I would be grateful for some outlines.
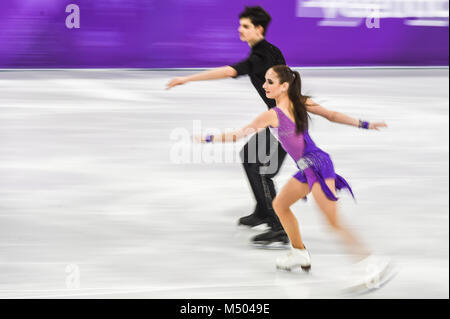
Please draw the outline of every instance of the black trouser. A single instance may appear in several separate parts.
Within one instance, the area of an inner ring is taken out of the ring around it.
[[[255,134],[243,148],[240,154],[249,182],[257,203],[255,213],[259,218],[268,218],[273,229],[282,229],[281,225],[272,207],[272,202],[276,195],[275,187],[272,178],[277,175],[285,158],[286,153],[277,139],[273,136],[268,128]]]

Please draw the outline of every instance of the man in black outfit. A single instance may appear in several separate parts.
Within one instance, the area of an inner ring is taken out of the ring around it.
[[[271,247],[275,246],[288,247],[289,240],[281,225],[272,206],[272,202],[276,195],[275,187],[272,179],[278,172],[284,160],[286,153],[277,140],[267,128],[252,137],[241,152],[241,159],[257,203],[256,207],[253,213],[239,220],[239,224],[251,227],[267,224],[271,230],[252,238],[252,242],[263,247]],[[248,58],[234,65],[217,68],[190,76],[174,78],[167,85],[168,89],[188,82],[228,78],[234,78],[248,74],[252,83],[269,109],[276,106],[275,100],[268,99],[263,88],[265,80],[265,74],[268,69],[276,65],[285,64],[285,60],[280,50],[265,40],[266,31],[271,19],[270,15],[263,9],[258,7],[246,7],[239,17],[240,21],[239,33],[241,40],[248,43],[251,48],[251,53]]]

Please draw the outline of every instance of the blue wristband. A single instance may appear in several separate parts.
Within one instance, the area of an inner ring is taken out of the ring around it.
[[[205,138],[205,142],[208,143],[212,143],[214,136],[215,135],[207,135]]]
[[[369,122],[365,121],[359,120],[359,128],[368,129],[369,129]]]

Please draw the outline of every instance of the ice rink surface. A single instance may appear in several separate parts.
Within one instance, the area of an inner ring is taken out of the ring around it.
[[[254,249],[248,242],[258,231],[241,229],[236,226],[238,218],[253,212],[254,201],[238,157],[240,142],[236,145],[192,145],[180,138],[182,132],[192,133],[194,120],[208,133],[212,128],[227,129],[242,127],[267,108],[246,78],[192,83],[166,91],[164,87],[171,77],[191,73],[187,71],[102,70],[42,71],[0,71],[0,298],[303,298],[449,298],[449,69],[361,70],[302,70],[304,91],[325,107],[359,118],[385,121],[390,126],[379,133],[336,124],[313,115],[310,133],[316,144],[331,155],[337,172],[349,181],[355,193],[356,203],[347,192],[340,193],[341,216],[375,251],[392,257],[398,268],[397,277],[380,289],[364,295],[350,296],[341,294],[342,278],[353,261],[336,235],[332,233],[312,200],[298,202],[292,207],[313,260],[311,274],[279,272],[275,268],[275,259],[287,251]],[[278,191],[297,170],[291,158],[287,158],[276,181]],[[177,161],[180,150],[189,154],[182,164]],[[188,156],[199,148],[201,159]]]

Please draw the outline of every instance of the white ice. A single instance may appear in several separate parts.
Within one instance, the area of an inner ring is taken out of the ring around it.
[[[314,260],[311,274],[279,272],[275,268],[275,258],[287,251],[254,249],[248,240],[259,232],[240,229],[236,226],[237,219],[252,212],[254,201],[239,161],[208,163],[175,163],[171,153],[179,141],[170,138],[174,132],[193,132],[193,121],[200,121],[203,128],[231,129],[245,125],[266,108],[247,78],[192,83],[166,91],[164,87],[171,77],[191,73],[187,71],[106,70],[0,71],[0,298],[68,297],[73,298],[418,298],[449,298],[449,69],[374,70],[303,70],[304,91],[325,107],[359,118],[386,121],[389,127],[379,132],[335,124],[313,115],[310,135],[320,147],[331,154],[337,172],[349,181],[355,193],[357,203],[345,192],[340,194],[340,209],[343,220],[375,251],[392,257],[398,266],[398,275],[382,289],[360,296],[342,296],[340,281],[352,260],[336,234],[332,233],[311,199],[293,205],[304,239]],[[297,171],[293,161],[288,157],[276,180],[277,190]],[[236,159],[239,148],[222,149],[220,145],[202,145],[205,154],[221,151]],[[192,151],[194,147],[186,141],[185,150]]]

